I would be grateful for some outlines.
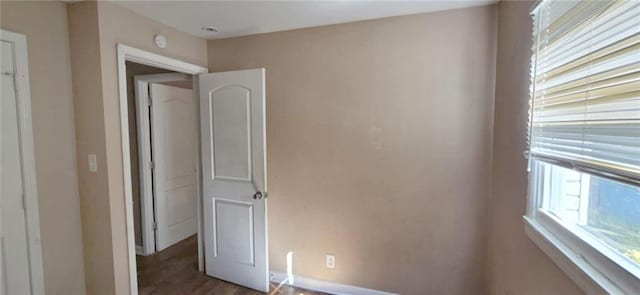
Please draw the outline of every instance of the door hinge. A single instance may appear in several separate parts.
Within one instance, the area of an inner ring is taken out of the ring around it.
[[[153,226],[153,230],[156,231],[157,229],[157,223],[154,221],[152,225]]]
[[[153,170],[155,168],[154,163],[153,161],[149,161],[149,169]]]
[[[148,106],[151,107],[152,105],[152,97],[150,96],[149,95],[147,100],[148,102]]]

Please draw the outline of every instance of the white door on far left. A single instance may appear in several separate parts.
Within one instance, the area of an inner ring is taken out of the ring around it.
[[[0,162],[1,168],[0,172],[1,180],[0,186],[1,194],[1,223],[2,227],[0,241],[1,245],[2,273],[2,294],[30,294],[28,246],[27,241],[27,231],[25,219],[25,213],[22,203],[23,185],[21,176],[22,172],[20,157],[19,136],[15,90],[13,81],[12,54],[9,43],[3,41],[1,50],[2,58],[2,81],[1,85],[2,101],[0,108],[1,112],[0,116],[1,138],[2,143],[0,149],[1,155]]]
[[[188,89],[152,83],[149,87],[149,92],[151,99],[151,130],[153,169],[153,180],[157,230],[156,233],[157,251],[160,251],[186,238],[197,233],[197,222],[196,199],[197,192],[196,155],[196,127],[193,91]]]
[[[0,30],[0,53],[1,57],[0,66],[1,90],[0,105],[0,295],[23,294],[44,294],[43,283],[42,260],[40,244],[39,222],[35,173],[35,163],[31,125],[30,102],[26,45],[26,38],[22,35]]]

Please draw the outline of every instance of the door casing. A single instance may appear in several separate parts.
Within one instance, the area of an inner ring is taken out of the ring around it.
[[[133,218],[132,186],[131,179],[129,137],[126,61],[128,61],[190,75],[195,75],[209,72],[207,68],[185,62],[118,43],[117,49],[118,88],[119,94],[122,162],[125,204],[127,255],[128,261],[130,293],[134,295],[138,294],[136,260],[136,255]],[[200,272],[204,271],[202,234],[198,234],[198,267]],[[198,233],[202,232],[201,192],[198,191],[197,205],[198,217]],[[200,146],[199,138],[198,136],[196,146]],[[194,85],[194,89],[197,89],[197,85]],[[201,162],[198,157],[197,162]]]

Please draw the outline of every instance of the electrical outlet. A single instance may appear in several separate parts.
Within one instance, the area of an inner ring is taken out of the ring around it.
[[[336,259],[335,255],[331,254],[327,254],[326,257],[326,267],[332,269],[336,268],[335,267]]]

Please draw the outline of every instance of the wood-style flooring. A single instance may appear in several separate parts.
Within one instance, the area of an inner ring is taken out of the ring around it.
[[[263,293],[224,281],[210,277],[198,272],[197,265],[197,237],[194,235],[164,250],[149,256],[137,256],[137,271],[139,294],[205,294],[258,295]],[[271,282],[270,294],[297,295],[320,295],[324,293],[305,290],[285,285],[279,286]]]

